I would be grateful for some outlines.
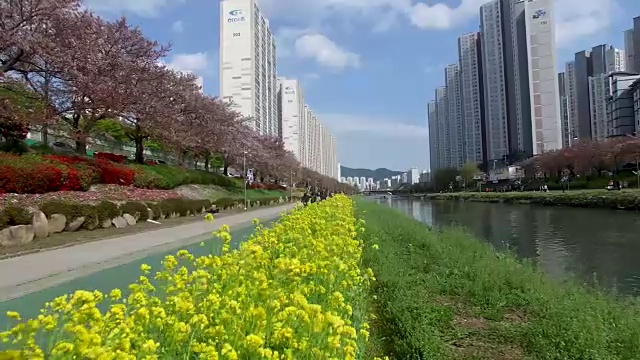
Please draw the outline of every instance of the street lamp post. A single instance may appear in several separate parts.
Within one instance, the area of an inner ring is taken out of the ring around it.
[[[243,168],[244,188],[244,209],[246,212],[247,208],[247,183],[248,179],[247,176],[246,161],[246,157],[247,151],[243,149]]]

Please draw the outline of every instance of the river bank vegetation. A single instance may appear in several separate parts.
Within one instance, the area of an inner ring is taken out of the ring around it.
[[[461,229],[433,230],[395,210],[360,200],[357,204],[357,213],[366,223],[363,239],[365,245],[364,264],[371,267],[377,278],[373,291],[376,298],[369,351],[371,357],[383,354],[396,359],[634,359],[640,352],[640,307],[636,301],[620,299],[574,284],[559,284],[550,280],[532,265],[518,261],[513,255],[497,253],[491,246],[474,238]]]
[[[223,241],[214,248],[211,255],[196,258],[184,250],[165,258],[160,268],[142,265],[143,276],[130,287],[130,294],[121,299],[124,292],[117,289],[106,295],[95,291],[78,291],[71,295],[58,298],[49,303],[37,319],[23,321],[17,313],[8,314],[17,323],[13,329],[0,334],[0,346],[11,346],[16,350],[0,352],[1,359],[219,359],[362,359],[368,336],[368,289],[373,277],[371,271],[361,266],[362,242],[358,240],[363,225],[355,218],[352,201],[344,196],[336,196],[325,201],[292,211],[268,229],[258,228],[252,237],[236,251],[230,249],[231,236],[226,225],[214,235]]]
[[[531,204],[551,206],[562,206],[586,208],[596,208],[637,211],[640,210],[640,191],[636,190],[613,191],[601,190],[577,190],[564,192],[558,191],[544,192],[466,192],[429,194],[421,195],[430,200],[451,200],[522,204]]]

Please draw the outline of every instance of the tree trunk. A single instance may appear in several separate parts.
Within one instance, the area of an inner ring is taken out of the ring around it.
[[[141,136],[135,136],[134,140],[135,144],[135,162],[139,164],[144,164],[144,138]]]
[[[223,173],[225,176],[229,176],[229,165],[226,161],[224,162]]]
[[[204,158],[204,165],[205,171],[209,172],[210,168],[210,161],[211,155],[207,153]]]
[[[75,149],[77,154],[82,155],[86,155],[87,147],[87,143],[85,137],[76,139],[75,144]]]

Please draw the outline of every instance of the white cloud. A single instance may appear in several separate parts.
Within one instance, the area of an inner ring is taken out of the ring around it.
[[[196,53],[188,53],[176,54],[172,56],[170,61],[166,65],[167,67],[176,71],[182,71],[194,73],[200,73],[204,71],[208,67],[209,63],[209,57],[206,53],[202,52]]]
[[[172,31],[177,33],[181,33],[184,32],[184,26],[183,22],[178,20],[179,21],[175,21],[172,25]]]
[[[303,58],[312,58],[322,66],[337,70],[341,70],[348,67],[358,68],[360,64],[360,55],[351,52],[339,46],[322,34],[314,33],[304,35],[298,38],[295,42],[295,50],[297,55]]]
[[[321,24],[341,19],[350,22],[360,18],[370,23],[373,31],[384,31],[393,27],[399,18],[407,19],[411,24],[421,29],[434,30],[449,30],[471,22],[479,22],[479,7],[490,0],[460,0],[457,6],[452,6],[443,0],[439,2],[406,0],[260,0],[261,5],[271,18],[284,18],[291,24],[313,24],[315,28],[321,28]],[[618,0],[555,0],[557,30],[557,41],[560,46],[567,44],[578,38],[582,38],[600,32],[611,24],[618,8]]]
[[[114,13],[129,12],[146,17],[153,17],[158,16],[161,10],[185,3],[186,0],[86,0],[86,6],[94,11]]]
[[[428,128],[411,124],[401,122],[396,119],[381,119],[362,115],[344,114],[319,114],[318,118],[327,125],[332,132],[338,133],[360,133],[373,135],[377,137],[394,138],[426,138],[428,134]]]
[[[561,47],[569,45],[577,39],[582,38],[599,33],[610,26],[613,20],[618,13],[619,7],[616,1],[612,0],[557,0],[556,5],[556,41],[558,46]]]

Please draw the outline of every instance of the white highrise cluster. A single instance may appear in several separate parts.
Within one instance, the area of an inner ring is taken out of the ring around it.
[[[299,162],[304,166],[326,176],[339,179],[339,174],[336,139],[322,123],[305,102],[303,91],[298,79],[278,78],[279,96],[278,102],[280,106],[279,120],[282,138],[286,149],[293,152]]]
[[[253,119],[254,130],[264,135],[272,135],[281,137],[287,150],[291,151],[302,165],[323,175],[339,179],[336,139],[320,121],[305,102],[303,92],[299,81],[294,79],[277,78],[276,45],[267,20],[260,11],[255,0],[222,0],[220,4],[220,91],[222,99],[232,103],[236,110],[244,115]]]

